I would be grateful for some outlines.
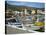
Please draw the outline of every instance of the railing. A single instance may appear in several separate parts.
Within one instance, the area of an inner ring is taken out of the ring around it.
[[[15,19],[17,17],[12,17],[14,18],[6,18],[6,20]]]

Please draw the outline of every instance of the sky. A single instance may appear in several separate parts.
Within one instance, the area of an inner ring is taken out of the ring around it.
[[[7,1],[31,1],[38,2],[42,2],[46,1],[46,0],[4,0]]]
[[[8,4],[20,6],[24,6],[33,7],[40,8],[44,8],[45,7],[44,3],[32,2],[27,2],[15,1],[7,1]]]

